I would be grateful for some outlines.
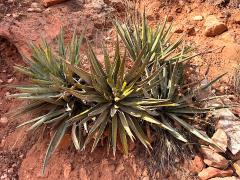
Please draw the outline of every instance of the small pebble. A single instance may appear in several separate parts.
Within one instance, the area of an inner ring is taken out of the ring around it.
[[[5,124],[6,126],[8,122],[8,118],[6,117],[1,117],[0,120],[0,126],[3,126],[4,128]]]
[[[7,91],[5,94],[5,96],[9,96],[11,93]]]
[[[13,170],[15,169],[11,168],[6,171],[10,174],[11,174],[15,171]]]
[[[199,15],[200,16],[194,16],[193,19],[195,21],[202,21],[203,20],[203,16]]]
[[[7,83],[12,83],[14,80],[14,78],[11,78],[7,80]]]
[[[220,86],[219,91],[220,93],[224,93],[225,91],[225,87],[224,86]]]
[[[31,8],[35,9],[33,8],[39,8],[40,7],[38,3],[34,2],[31,4]]]

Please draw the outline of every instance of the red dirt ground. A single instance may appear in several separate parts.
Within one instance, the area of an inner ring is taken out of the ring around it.
[[[142,145],[134,149],[127,158],[119,153],[116,157],[106,156],[106,151],[103,147],[99,147],[93,154],[88,151],[82,152],[76,152],[66,139],[52,157],[48,166],[46,175],[42,177],[41,172],[42,162],[47,147],[48,137],[38,140],[33,136],[27,135],[24,128],[15,130],[16,126],[25,120],[27,117],[20,118],[12,119],[8,118],[9,122],[6,126],[0,128],[0,179],[5,179],[12,180],[16,179],[25,180],[48,179],[52,180],[67,179],[81,179],[85,180],[90,179],[100,179],[104,180],[109,179],[142,179],[146,180],[151,179],[162,179],[159,173],[151,176],[144,162],[144,152],[135,150],[143,148]],[[111,42],[114,37],[110,20],[114,17],[123,17],[124,14],[123,9],[116,9],[98,1],[86,2],[86,4],[73,0],[45,9],[41,13],[27,12],[32,2],[31,0],[17,0],[12,3],[4,0],[0,1],[0,14],[0,79],[3,84],[24,82],[28,80],[13,70],[13,64],[18,63],[23,63],[20,53],[30,54],[27,45],[30,40],[36,43],[40,42],[40,36],[47,38],[51,44],[59,33],[61,25],[65,28],[67,32],[66,40],[70,38],[70,33],[76,27],[78,33],[87,25],[87,37],[91,39],[95,44],[97,51],[101,40],[106,39]],[[165,4],[157,0],[144,0],[137,6],[141,11],[145,5],[149,20],[153,26],[164,19],[165,15],[173,16],[173,26],[181,26],[183,30],[183,34],[173,34],[176,37],[183,35],[185,40],[193,45],[197,46],[197,51],[200,52],[212,49],[221,48],[213,52],[196,57],[194,63],[201,67],[201,72],[205,71],[207,67],[211,67],[207,78],[211,79],[224,72],[229,73],[215,86],[217,93],[224,93],[219,91],[220,87],[224,86],[224,92],[228,94],[233,94],[233,85],[232,81],[235,66],[240,63],[240,25],[234,22],[235,16],[240,16],[239,9],[229,6],[221,8],[212,5],[207,2],[193,1],[186,3],[179,4],[175,3]],[[210,14],[220,18],[225,21],[228,27],[228,31],[218,36],[211,38],[204,36],[204,21],[193,21],[192,17],[199,15],[205,17]],[[14,92],[4,87],[0,87],[0,117],[8,117],[6,113],[25,104],[4,98],[7,94]],[[186,166],[180,164],[178,169],[166,174],[165,179],[197,179],[197,177],[191,174]],[[187,34],[187,29],[195,27],[196,34],[193,36]],[[180,6],[181,12],[175,12]],[[18,17],[12,17],[15,13]],[[230,17],[225,15],[230,13]]]

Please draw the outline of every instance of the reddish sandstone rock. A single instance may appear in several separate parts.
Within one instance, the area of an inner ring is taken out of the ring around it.
[[[233,173],[233,171],[231,170],[221,170],[213,167],[209,167],[207,168],[202,170],[198,175],[200,180],[205,180],[216,177],[227,177],[232,175]]]
[[[190,162],[190,167],[189,167],[191,172],[194,173],[198,173],[202,171],[205,167],[205,165],[202,158],[201,157],[197,155],[198,156],[193,157],[195,158]]]
[[[0,120],[0,127],[5,127],[8,123],[8,118],[6,117],[1,117]]]
[[[228,160],[224,157],[214,151],[206,146],[203,146],[202,145],[201,150],[204,155],[204,163],[208,165],[208,166],[224,169],[228,167]]]
[[[223,151],[224,152],[226,151],[228,144],[228,138],[226,132],[221,129],[217,129],[217,130],[214,134],[212,138],[212,139]],[[217,149],[214,150],[217,152],[219,152],[219,150]]]
[[[42,0],[43,5],[46,7],[52,6],[63,2],[68,0]]]
[[[195,21],[202,21],[203,20],[203,16],[199,15],[198,16],[194,16],[192,19]]]
[[[206,28],[205,31],[205,36],[209,37],[213,37],[219,35],[228,30],[227,26],[222,22],[219,21],[215,16],[211,15],[207,17],[205,24],[204,24]]]

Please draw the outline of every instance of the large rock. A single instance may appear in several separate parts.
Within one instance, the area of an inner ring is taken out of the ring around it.
[[[208,146],[203,146],[202,145],[201,150],[204,156],[204,163],[208,165],[209,166],[218,168],[223,169],[227,168],[229,164],[228,160],[224,157],[213,150],[207,147]]]
[[[240,120],[228,109],[221,109],[214,111],[213,114],[216,119],[218,119],[217,128],[216,126],[217,130],[219,128],[225,131],[229,139],[228,142],[228,148],[234,155],[238,153],[240,150]]]
[[[46,7],[52,6],[63,2],[68,0],[42,0],[43,5]]]
[[[233,173],[233,171],[231,170],[221,170],[213,167],[209,167],[207,168],[202,170],[198,175],[200,180],[205,180],[216,177],[227,177],[232,175]]]
[[[218,20],[215,16],[211,15],[207,17],[204,25],[206,27],[205,32],[205,36],[209,37],[213,37],[219,35],[228,30],[227,26],[222,22]]]
[[[221,129],[217,129],[217,130],[214,134],[212,138],[213,141],[220,147],[221,147],[221,148],[225,153],[227,148],[228,142],[228,138],[226,132]],[[219,152],[217,148],[215,151]]]

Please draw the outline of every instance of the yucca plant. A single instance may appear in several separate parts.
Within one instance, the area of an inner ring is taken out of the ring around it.
[[[183,83],[185,65],[184,62],[196,55],[188,55],[192,48],[181,47],[182,39],[178,40],[174,43],[170,42],[170,32],[171,26],[166,29],[166,20],[162,27],[158,26],[157,30],[153,31],[147,23],[144,14],[142,25],[130,24],[122,25],[115,21],[116,28],[126,48],[124,53],[120,53],[118,38],[115,47],[113,60],[109,54],[107,48],[103,46],[104,65],[100,64],[90,44],[88,43],[87,57],[90,64],[90,73],[80,66],[80,48],[83,38],[83,34],[78,38],[75,33],[67,47],[65,46],[63,30],[58,38],[58,53],[54,52],[45,40],[42,46],[31,45],[32,55],[30,59],[26,58],[27,67],[16,65],[16,69],[29,77],[29,84],[13,86],[21,92],[10,96],[10,97],[29,100],[29,105],[18,110],[15,115],[31,112],[37,116],[19,126],[31,125],[30,130],[46,127],[54,131],[45,157],[43,171],[44,171],[49,158],[58,145],[65,133],[71,133],[73,143],[77,150],[86,148],[88,144],[92,143],[92,151],[95,149],[101,139],[108,138],[108,150],[111,146],[115,156],[118,141],[120,142],[124,153],[128,154],[128,140],[133,141],[137,139],[149,150],[151,146],[147,132],[161,128],[179,140],[185,142],[189,141],[173,123],[177,123],[198,137],[211,144],[216,145],[211,139],[201,133],[188,122],[195,114],[203,115],[215,108],[201,108],[200,103],[207,100],[201,99],[196,101],[192,100],[198,92],[207,88],[222,76],[218,77],[207,85],[190,88],[190,92],[185,89],[189,86]],[[129,59],[133,63],[130,69],[126,69],[126,63]]]
[[[84,77],[85,84],[78,83],[72,88],[65,88],[66,92],[70,93],[74,96],[82,100],[95,105],[86,111],[70,119],[70,122],[78,124],[86,124],[89,128],[87,137],[84,146],[86,146],[93,138],[94,140],[92,148],[93,151],[105,131],[109,132],[108,141],[109,147],[112,146],[114,155],[116,151],[117,139],[121,141],[122,146],[125,153],[128,153],[128,139],[134,140],[136,136],[147,149],[151,146],[147,136],[144,131],[145,127],[144,123],[154,124],[162,128],[167,130],[177,138],[182,139],[183,137],[176,131],[169,126],[154,118],[152,110],[153,108],[160,107],[177,106],[177,104],[171,102],[167,99],[161,99],[147,98],[144,94],[150,91],[156,84],[149,85],[148,82],[157,76],[159,72],[155,71],[147,78],[143,79],[141,78],[150,60],[148,59],[142,61],[143,55],[147,48],[143,48],[137,59],[129,71],[125,71],[126,54],[122,57],[119,50],[119,44],[117,40],[115,51],[115,56],[112,63],[111,62],[107,50],[103,47],[104,57],[104,69],[98,60],[91,47],[89,47],[88,56],[91,66],[91,74],[78,67],[68,64],[67,66],[73,71],[81,77]]]
[[[200,81],[186,84],[184,82],[184,70],[186,70],[186,66],[184,64],[177,61],[176,63],[167,66],[163,66],[159,70],[159,75],[162,80],[155,88],[151,93],[150,97],[157,99],[168,99],[179,105],[174,107],[169,107],[157,108],[156,110],[159,114],[159,118],[164,122],[174,124],[170,122],[173,121],[179,124],[191,133],[203,140],[211,144],[215,144],[209,137],[201,133],[195,128],[190,124],[194,124],[193,120],[195,116],[199,119],[204,118],[206,114],[219,108],[224,108],[222,107],[203,107],[203,103],[205,103],[210,100],[218,98],[220,97],[214,96],[203,99],[199,98],[199,93],[206,93],[206,91],[210,86],[226,74],[221,75],[216,78],[208,83],[202,85]]]
[[[148,58],[152,62],[157,59],[160,64],[168,62],[175,62],[181,57],[183,62],[197,55],[190,55],[189,53],[195,49],[190,47],[185,47],[183,53],[181,53],[181,46],[183,43],[183,38],[181,37],[175,41],[172,40],[173,33],[171,31],[172,27],[172,23],[167,24],[167,16],[162,25],[158,24],[156,28],[154,29],[149,25],[146,18],[145,11],[142,16],[140,20],[131,18],[125,23],[121,23],[117,21],[114,21],[114,25],[116,30],[121,38],[131,58],[131,59],[135,61],[141,51],[143,47],[147,48],[143,56],[144,58]]]
[[[62,90],[62,87],[68,88],[73,86],[75,83],[75,75],[73,71],[66,66],[66,61],[73,65],[79,65],[81,60],[80,53],[80,48],[83,38],[83,32],[79,38],[74,31],[74,33],[71,41],[66,48],[64,41],[64,32],[62,30],[58,38],[58,52],[54,52],[47,42],[44,39],[42,45],[38,46],[31,44],[30,46],[32,53],[31,58],[23,57],[28,66],[24,67],[16,64],[15,69],[25,75],[29,78],[29,83],[22,85],[13,85],[13,87],[20,92],[9,96],[9,98],[14,98],[29,101],[28,105],[22,107],[11,113],[15,116],[21,115],[27,113],[33,113],[34,118],[23,123],[19,127],[27,125],[31,125],[28,131],[33,131],[43,127],[48,128],[54,131],[45,159],[44,169],[50,155],[57,146],[62,138],[69,128],[76,129],[74,125],[68,123],[68,119],[89,107],[79,99],[73,97]],[[81,127],[78,134],[78,139],[81,139]],[[80,150],[80,145],[75,147]],[[81,81],[80,76],[77,81]],[[73,140],[77,138],[74,135]]]
[[[200,82],[190,85],[184,84],[184,72],[186,68],[185,62],[200,54],[190,55],[194,48],[184,46],[182,37],[175,41],[171,41],[172,35],[171,30],[172,24],[167,25],[167,17],[162,26],[158,25],[155,31],[148,23],[144,11],[142,18],[141,23],[137,20],[130,21],[130,26],[127,22],[122,24],[116,21],[114,23],[116,29],[128,52],[128,54],[134,62],[139,60],[136,58],[140,53],[140,49],[145,47],[146,51],[142,55],[144,60],[147,59],[149,63],[145,70],[145,74],[142,77],[148,78],[152,71],[156,71],[160,74],[148,82],[149,85],[156,84],[151,89],[150,93],[144,92],[145,97],[150,97],[156,99],[167,99],[179,105],[170,107],[154,108],[158,114],[157,118],[166,125],[171,126],[171,121],[174,120],[196,136],[209,143],[214,144],[214,142],[208,137],[202,134],[196,129],[188,123],[188,119],[192,119],[196,114],[200,116],[205,115],[206,113],[215,110],[211,107],[207,108],[201,108],[202,102],[207,101],[207,99],[199,99],[196,101],[191,101],[200,91],[204,91],[206,89],[223,76],[221,75],[208,84],[201,86]],[[187,142],[187,140],[181,136],[181,141]],[[212,97],[209,99],[216,98],[218,97]]]

